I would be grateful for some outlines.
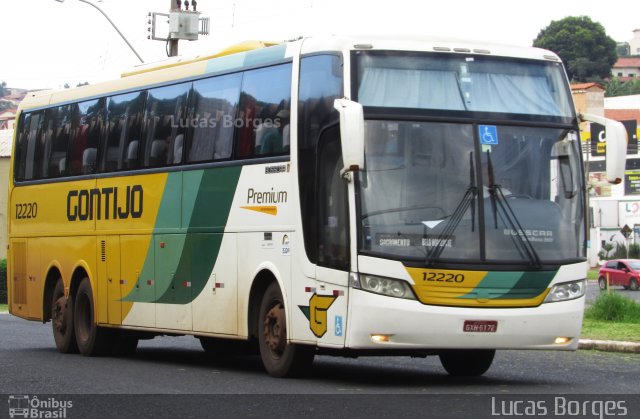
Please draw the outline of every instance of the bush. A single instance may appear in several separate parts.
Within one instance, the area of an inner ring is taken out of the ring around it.
[[[616,247],[615,251],[611,259],[625,259],[628,257],[627,246],[623,244],[618,243]]]
[[[0,261],[0,304],[7,304],[7,262],[5,258]]]
[[[585,317],[594,320],[611,321],[633,323],[640,323],[640,304],[628,298],[612,292],[603,292],[596,300],[592,306],[585,311]]]
[[[629,258],[636,259],[640,259],[640,244],[631,244],[629,247]]]

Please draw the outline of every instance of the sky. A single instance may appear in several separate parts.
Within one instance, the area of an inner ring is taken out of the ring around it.
[[[587,16],[603,25],[607,34],[616,41],[627,41],[632,38],[634,29],[640,29],[640,7],[637,0],[426,0],[419,1],[401,0],[315,0],[273,0],[267,1],[245,0],[198,0],[198,10],[211,19],[210,34],[197,41],[179,41],[180,54],[186,56],[217,52],[232,44],[247,40],[279,41],[298,37],[328,34],[406,34],[470,39],[524,46],[530,46],[542,28],[567,16]],[[0,56],[0,81],[5,81],[9,87],[32,89],[61,88],[65,83],[74,86],[81,82],[94,83],[119,77],[122,72],[133,68],[140,61],[99,11],[78,0],[0,0],[0,27],[4,36]],[[147,40],[147,13],[151,11],[166,13],[170,7],[171,0],[91,0],[106,12],[146,62],[154,62],[166,58],[165,42]]]

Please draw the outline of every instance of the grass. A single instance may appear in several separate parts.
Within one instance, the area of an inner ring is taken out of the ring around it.
[[[598,297],[594,303],[585,312],[585,317],[593,320],[640,324],[640,304],[633,300],[615,293],[603,292]]]
[[[606,340],[623,341],[640,342],[640,323],[625,323],[588,319],[590,318],[584,318],[581,338],[585,339]]]
[[[599,271],[599,269],[589,269],[587,273],[587,279],[590,280],[597,280]]]
[[[586,309],[583,323],[582,338],[605,340],[627,341],[640,342],[640,304],[628,298],[615,293],[602,293],[596,300],[592,306]]]
[[[8,311],[8,308],[6,304],[0,304],[0,312],[4,312]]]

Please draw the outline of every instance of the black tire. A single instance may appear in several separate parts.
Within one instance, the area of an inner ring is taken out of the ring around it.
[[[495,354],[495,350],[447,350],[440,353],[439,356],[441,363],[444,368],[450,375],[458,377],[474,377],[483,375],[490,367],[493,361]]]
[[[599,277],[598,280],[598,282],[600,290],[606,290],[607,288],[607,282],[605,278],[603,277]]]
[[[64,292],[64,283],[60,277],[55,286],[52,297],[51,306],[51,310],[52,330],[56,347],[60,353],[77,353],[78,349],[75,338],[73,314],[74,309],[73,296],[65,297]]]
[[[90,282],[88,278],[83,278],[76,293],[74,300],[74,325],[77,345],[81,354],[85,356],[98,356],[106,354],[110,351],[110,341],[113,336],[112,331],[97,326],[94,315],[94,304],[91,286]]]
[[[258,320],[258,341],[261,358],[266,371],[273,377],[297,377],[305,374],[311,366],[315,353],[315,347],[294,344],[287,342],[286,317],[286,312],[281,292],[278,284],[274,282],[268,286],[262,299]]]
[[[633,291],[638,291],[639,287],[638,281],[634,278],[631,278],[629,284],[629,289]]]

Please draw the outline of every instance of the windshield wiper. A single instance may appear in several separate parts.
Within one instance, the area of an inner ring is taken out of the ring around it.
[[[510,235],[517,237],[518,241],[513,241],[521,246],[516,247],[522,256],[524,252],[529,259],[532,265],[538,269],[541,265],[541,261],[534,247],[529,240],[511,206],[506,198],[500,185],[496,184],[490,151],[487,150],[488,179],[489,181],[488,189],[491,200],[491,204],[495,228],[498,229],[498,214],[504,225],[508,224],[515,233]]]
[[[430,249],[426,255],[426,264],[431,265],[439,259],[447,244],[450,240],[467,210],[471,206],[471,232],[475,231],[475,203],[478,190],[475,179],[475,173],[473,159],[473,152],[469,152],[470,170],[470,184],[462,198],[452,214],[448,217],[448,220],[443,230],[436,239],[436,244]]]

